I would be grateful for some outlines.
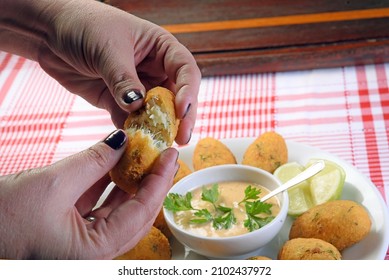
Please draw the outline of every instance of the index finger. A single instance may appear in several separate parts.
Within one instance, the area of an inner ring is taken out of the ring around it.
[[[174,41],[168,48],[164,60],[165,69],[169,79],[175,83],[175,91],[176,95],[175,102],[176,107],[175,107],[177,116],[181,121],[179,130],[175,141],[179,144],[186,144],[190,139],[191,133],[195,124],[197,114],[198,96],[201,79],[201,73],[193,56],[190,51],[177,41]]]

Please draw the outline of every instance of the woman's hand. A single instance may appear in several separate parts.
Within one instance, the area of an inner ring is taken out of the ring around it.
[[[121,10],[96,1],[54,1],[61,4],[54,4],[48,8],[42,16],[50,18],[52,26],[45,37],[47,42],[39,49],[38,60],[43,69],[69,90],[80,95],[92,104],[109,111],[116,126],[122,127],[123,122],[129,112],[139,109],[141,105],[140,99],[148,89],[160,85],[168,88],[176,94],[176,111],[178,118],[182,119],[176,140],[177,144],[184,144],[189,141],[195,121],[197,106],[197,98],[201,75],[196,63],[191,53],[168,32],[155,24],[141,19]]]
[[[126,139],[125,133],[119,129],[101,142],[82,152],[46,167],[22,172],[18,174],[0,177],[0,258],[79,259],[111,259],[131,249],[150,229],[159,211],[167,192],[172,184],[174,175],[178,167],[176,160],[178,155],[176,149],[169,149],[162,153],[160,158],[156,163],[152,171],[141,183],[138,193],[132,197],[115,187],[100,208],[92,210],[99,198],[106,188],[110,180],[107,173],[118,161],[124,150]],[[97,219],[92,222],[85,220],[90,215]]]

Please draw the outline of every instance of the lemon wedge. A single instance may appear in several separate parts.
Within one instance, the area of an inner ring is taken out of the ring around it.
[[[314,205],[318,205],[330,201],[335,200],[340,198],[342,193],[346,175],[343,168],[337,164],[329,160],[325,160],[325,168],[316,175],[308,179],[310,186],[310,192],[312,196],[312,201]],[[307,167],[313,164],[318,159],[311,159],[306,166]]]
[[[332,200],[339,199],[342,193],[345,180],[345,173],[342,167],[332,161],[326,160],[322,160],[326,163],[324,169],[312,177],[289,189],[288,188],[289,202],[288,216],[298,216],[300,215],[312,207]],[[303,166],[296,162],[290,162],[280,166],[275,170],[274,174],[283,184],[300,173],[319,159],[310,159],[306,166]]]

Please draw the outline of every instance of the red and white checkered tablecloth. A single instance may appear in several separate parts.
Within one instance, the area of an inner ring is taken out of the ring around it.
[[[286,139],[305,143],[329,152],[345,160],[371,179],[386,202],[389,196],[389,64],[277,73],[224,76],[203,78],[200,90],[198,116],[191,143],[195,143],[201,138],[208,136],[220,138],[256,137],[265,131],[274,130],[283,135]],[[107,112],[95,108],[79,97],[68,92],[42,70],[37,63],[0,51],[0,176],[29,168],[46,165],[86,148],[105,137],[114,127]]]

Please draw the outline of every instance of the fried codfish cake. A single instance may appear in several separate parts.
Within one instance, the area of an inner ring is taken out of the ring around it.
[[[192,173],[192,171],[186,163],[180,159],[178,159],[177,162],[179,164],[179,168],[174,178],[173,184],[175,184],[180,180],[188,175]]]
[[[252,143],[249,146],[246,150],[243,157],[242,164],[252,166],[263,169],[271,173],[272,173],[280,166],[288,161],[288,153],[287,146],[283,137],[279,134],[275,132],[265,132],[260,136]]]
[[[323,240],[314,238],[297,238],[286,241],[280,250],[278,254],[278,259],[281,260],[341,260],[342,256],[335,246]]]
[[[295,220],[292,225],[290,230],[289,237],[291,239],[300,237],[309,238],[318,238],[326,241],[332,244],[340,251],[360,241],[369,234],[371,227],[371,220],[367,211],[363,206],[353,201],[347,200],[334,200],[315,206],[304,213]]]
[[[163,213],[163,208],[161,208],[156,219],[153,224],[153,226],[157,228],[169,239],[172,237],[172,234],[168,226]]]
[[[150,231],[144,238],[140,240],[136,246],[127,252],[115,258],[115,260],[170,260],[172,256],[172,252],[168,238],[158,229],[156,227],[152,227]]]
[[[137,184],[144,176],[150,172],[154,162],[159,156],[161,152],[172,145],[177,134],[179,122],[175,115],[174,98],[174,94],[167,89],[161,87],[157,87],[148,91],[144,100],[144,106],[138,111],[130,114],[124,124],[124,129],[128,136],[127,146],[123,155],[117,164],[110,172],[111,179],[121,189],[129,193],[135,193],[137,189]]]
[[[247,258],[247,260],[272,260],[272,259],[266,256],[254,256]]]
[[[202,139],[198,141],[194,150],[193,159],[193,166],[195,171],[202,169],[213,166],[227,164],[236,164],[237,162],[235,157],[229,148],[219,140],[209,137]]]

